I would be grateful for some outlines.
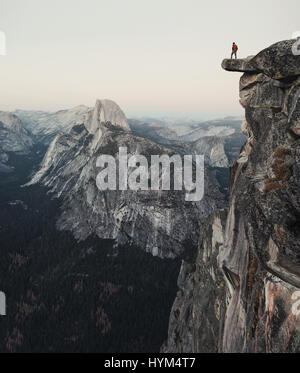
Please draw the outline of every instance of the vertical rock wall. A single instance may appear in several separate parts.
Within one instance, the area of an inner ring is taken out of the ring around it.
[[[195,263],[192,283],[189,276],[182,277],[187,264],[183,264],[179,285],[180,289],[171,314],[169,337],[163,351],[206,352],[259,352],[300,352],[300,131],[300,56],[294,53],[296,40],[278,42],[254,57],[242,60],[224,60],[222,66],[225,70],[243,72],[240,82],[240,101],[245,110],[245,119],[242,128],[247,138],[239,157],[231,169],[230,201],[223,244],[219,246],[218,261],[211,266],[215,279],[211,284],[211,275],[208,269],[205,273],[201,268],[205,267],[205,246],[200,243],[206,240],[200,237],[199,252]],[[180,317],[186,306],[186,296],[190,293],[197,294],[190,302],[190,308],[196,307],[197,317],[201,321],[193,322],[193,313]],[[205,222],[212,227],[202,228],[201,234],[207,234],[207,240],[212,241],[215,216]],[[195,342],[191,343],[189,328],[194,331],[200,323],[202,325]],[[224,312],[224,322],[211,324],[211,319]],[[199,307],[198,296],[203,300],[208,293],[207,308]],[[221,297],[219,292],[222,281],[220,273],[226,285]],[[209,327],[214,333],[213,344],[207,331]],[[217,301],[220,305],[220,309],[214,308]]]

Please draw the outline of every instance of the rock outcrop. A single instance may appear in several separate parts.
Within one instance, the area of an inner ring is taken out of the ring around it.
[[[51,143],[43,161],[41,168],[35,175],[30,184],[39,182],[50,188],[55,195],[62,198],[63,203],[61,216],[57,224],[58,228],[62,230],[71,230],[77,239],[84,239],[92,234],[96,234],[100,237],[114,239],[117,245],[128,244],[133,244],[153,254],[162,257],[174,257],[182,253],[187,242],[197,245],[199,221],[216,209],[224,205],[223,197],[209,171],[205,171],[205,196],[201,202],[185,202],[185,191],[152,191],[111,190],[99,191],[96,185],[96,177],[99,171],[95,164],[99,155],[104,154],[113,155],[116,159],[120,147],[126,147],[129,156],[135,154],[145,155],[148,159],[151,155],[174,154],[171,149],[134,135],[130,132],[125,116],[116,104],[97,100],[94,111],[89,113],[84,124],[73,127],[70,133],[59,133]]]
[[[276,43],[260,52],[255,57],[251,56],[245,59],[225,59],[222,63],[222,68],[228,71],[249,73],[252,74],[257,74],[262,73],[272,79],[280,80],[288,78],[288,79],[292,79],[300,75],[299,54],[295,53],[295,47],[297,44],[297,39],[290,39],[292,40],[283,41]]]
[[[101,123],[110,122],[114,126],[119,127],[126,131],[130,132],[130,127],[127,121],[127,119],[124,113],[118,105],[113,101],[105,99],[106,100],[97,100],[94,109],[89,111],[85,122],[85,126],[89,132],[89,133],[94,134],[99,130]]]
[[[185,326],[192,325],[193,312],[187,313],[186,318],[177,315],[176,310],[186,306],[186,296],[179,293],[175,302],[171,316],[169,337],[164,351],[171,352],[175,351],[244,352],[300,352],[300,312],[299,308],[300,288],[300,146],[299,138],[300,112],[300,56],[293,54],[292,48],[296,41],[290,40],[277,43],[261,52],[256,56],[243,61],[224,60],[222,65],[225,70],[245,72],[240,81],[240,95],[241,103],[245,110],[244,132],[247,136],[247,140],[241,151],[240,156],[231,169],[230,203],[223,243],[219,247],[217,263],[213,267],[215,279],[215,295],[210,296],[210,311],[217,302],[221,306],[212,314],[204,312],[198,297],[189,301],[191,309],[196,308],[201,316],[192,329],[197,339],[192,343],[186,333]],[[207,284],[211,288],[211,273],[203,273],[199,259],[200,252],[193,266],[200,268],[195,275],[193,269],[188,276],[181,276],[180,287],[186,295],[193,286],[193,294],[202,293]],[[220,273],[226,282],[226,302],[223,295],[219,290],[221,282]],[[224,314],[224,323],[218,324],[215,319]],[[210,328],[214,335],[214,339],[206,332]],[[189,278],[197,276],[196,280],[191,283]],[[200,240],[199,250],[205,250]],[[207,226],[206,231],[213,230]],[[203,332],[199,331],[199,324]]]

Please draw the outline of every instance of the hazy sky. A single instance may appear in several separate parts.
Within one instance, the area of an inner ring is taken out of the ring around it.
[[[7,45],[7,56],[0,56],[0,110],[27,109],[55,110],[83,104],[92,106],[97,98],[109,98],[115,100],[129,116],[137,115],[168,116],[187,116],[203,118],[242,114],[238,101],[238,73],[227,73],[220,68],[222,59],[230,55],[232,41],[239,44],[239,55],[243,57],[254,54],[277,41],[290,38],[293,32],[300,29],[300,0],[226,0],[64,0],[0,0],[0,29],[6,33]]]

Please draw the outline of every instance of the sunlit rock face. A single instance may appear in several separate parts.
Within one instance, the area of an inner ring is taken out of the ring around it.
[[[86,120],[85,125],[88,131],[93,135],[99,128],[101,123],[110,122],[114,126],[120,127],[125,131],[131,131],[125,115],[119,106],[113,101],[105,99],[106,100],[97,100],[94,109],[89,111]]]
[[[173,306],[180,311],[171,313],[169,337],[164,350],[169,352],[178,351],[192,352],[198,351],[241,352],[300,352],[300,346],[300,167],[300,56],[293,54],[292,48],[297,40],[290,40],[277,43],[259,53],[257,56],[243,60],[224,60],[222,65],[225,70],[243,72],[240,82],[240,101],[245,110],[245,119],[242,129],[247,138],[239,157],[231,169],[230,202],[223,242],[220,247],[214,268],[216,296],[207,290],[210,295],[210,307],[218,301],[219,307],[217,312],[204,312],[198,297],[189,297],[190,309],[196,309],[198,313],[188,312],[185,319],[183,315],[191,279],[193,278],[192,294],[206,294],[203,289],[210,289],[212,275],[200,269],[194,273],[195,265],[199,267],[199,258],[187,274],[183,264],[180,282],[180,291]],[[207,328],[212,325],[211,330],[218,331],[218,342],[207,335]],[[220,301],[220,272],[225,283],[223,301]],[[225,316],[221,326],[215,322],[217,313]],[[200,316],[195,328],[191,327],[193,318]],[[208,220],[206,224],[213,226],[214,222]],[[199,324],[203,330],[203,334],[198,329]],[[209,225],[206,230],[211,233]],[[201,250],[205,253],[204,244]]]
[[[117,245],[133,244],[156,256],[165,257],[176,257],[182,253],[187,244],[196,246],[199,233],[199,221],[216,209],[224,206],[224,199],[209,171],[205,170],[205,197],[199,202],[190,202],[185,200],[185,191],[164,190],[154,191],[109,190],[101,191],[97,188],[96,179],[99,170],[96,166],[96,159],[102,154],[113,155],[117,160],[117,168],[119,147],[126,147],[129,156],[136,154],[144,154],[148,160],[151,155],[174,154],[172,149],[135,135],[131,133],[125,116],[117,104],[107,101],[98,100],[93,110],[89,112],[84,124],[73,127],[69,133],[59,133],[51,143],[40,168],[29,184],[41,183],[49,188],[58,197],[62,199],[62,213],[57,223],[59,229],[72,231],[77,239],[84,239],[90,235],[95,234],[102,238],[114,239]]]

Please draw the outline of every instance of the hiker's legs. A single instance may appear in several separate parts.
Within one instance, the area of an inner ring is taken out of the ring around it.
[[[231,54],[231,60],[233,58],[234,52],[233,50]]]
[[[235,54],[235,59],[237,59],[237,51],[233,54]]]

